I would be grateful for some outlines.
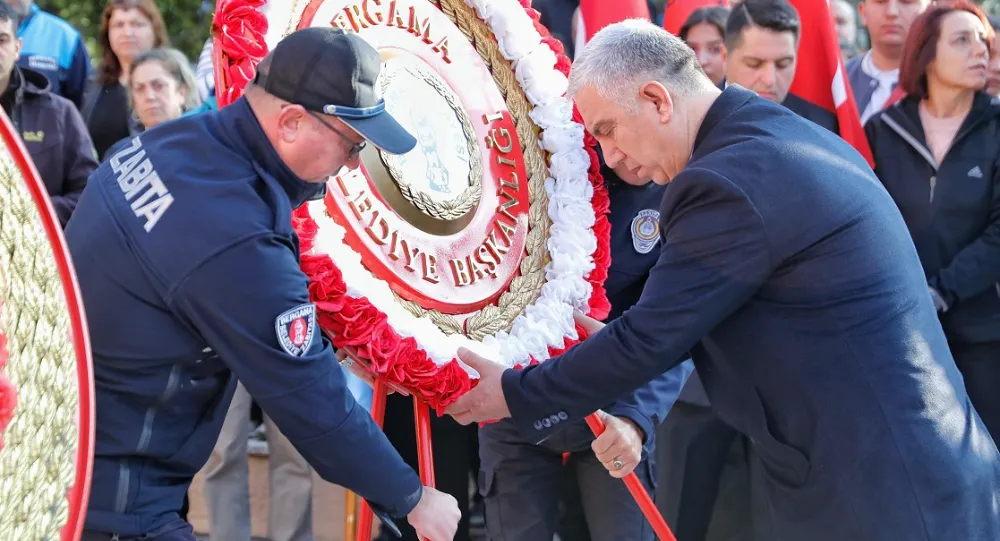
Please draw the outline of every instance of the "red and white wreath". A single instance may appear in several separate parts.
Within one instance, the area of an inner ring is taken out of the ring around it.
[[[551,226],[546,246],[551,257],[545,267],[545,282],[538,297],[515,319],[512,328],[476,342],[461,334],[445,334],[428,317],[416,317],[397,303],[388,284],[367,271],[360,255],[344,242],[345,230],[325,214],[322,200],[297,208],[293,220],[302,245],[301,268],[310,279],[310,295],[316,305],[319,325],[331,335],[335,347],[351,346],[370,362],[370,368],[387,383],[409,390],[439,410],[471,388],[475,381],[455,358],[458,347],[465,347],[512,368],[544,361],[577,343],[583,331],[574,324],[574,309],[603,320],[610,308],[603,287],[610,261],[609,247],[608,198],[600,172],[594,140],[586,131],[566,92],[570,63],[560,43],[545,30],[528,0],[464,0],[492,32],[502,54],[512,65],[515,77],[531,104],[530,118],[541,128],[540,141],[548,159],[548,177],[545,182]],[[294,10],[292,0],[223,0],[215,19],[217,85],[220,107],[233,102],[253,75],[257,64],[281,35],[267,23],[276,19],[274,10]]]

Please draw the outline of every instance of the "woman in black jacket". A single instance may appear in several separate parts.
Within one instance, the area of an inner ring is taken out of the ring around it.
[[[926,274],[930,300],[934,301],[958,367],[963,374],[970,399],[994,438],[1000,440],[1000,244],[1000,102],[983,92],[993,32],[980,9],[964,1],[933,5],[914,22],[904,48],[899,84],[907,97],[873,117],[865,127],[876,161],[875,172],[895,201],[907,223]],[[914,337],[913,347],[921,348],[920,337]]]
[[[118,141],[141,131],[130,107],[128,95],[128,77],[133,61],[143,52],[167,45],[168,37],[162,15],[154,0],[109,0],[101,18],[98,42],[102,51],[102,57],[95,82],[86,93],[81,111],[94,144],[99,161],[103,161],[109,148]]]

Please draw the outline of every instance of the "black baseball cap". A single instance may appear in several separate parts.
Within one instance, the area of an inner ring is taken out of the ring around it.
[[[375,90],[375,85],[383,61],[377,50],[356,34],[329,27],[310,27],[295,32],[282,39],[270,53],[271,58],[265,74],[258,68],[254,82],[269,94],[288,102],[300,105],[308,110],[337,117],[377,147],[392,154],[403,154],[415,148],[416,139],[389,114]]]

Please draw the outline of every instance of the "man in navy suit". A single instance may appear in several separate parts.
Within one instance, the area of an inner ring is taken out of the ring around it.
[[[537,442],[664,372],[691,351],[708,396],[721,418],[752,439],[760,457],[775,541],[1000,540],[1000,454],[970,402],[940,326],[917,255],[900,214],[862,157],[836,135],[740,87],[718,91],[698,67],[693,54],[681,41],[650,23],[628,21],[607,27],[594,37],[574,64],[569,88],[591,132],[599,139],[607,160],[667,186],[660,210],[662,250],[637,304],[605,327],[591,321],[592,336],[563,355],[522,371],[508,371],[463,349],[460,357],[480,373],[480,383],[447,410],[461,423],[511,417],[523,435]],[[614,477],[623,476],[623,462],[613,447],[598,456]]]

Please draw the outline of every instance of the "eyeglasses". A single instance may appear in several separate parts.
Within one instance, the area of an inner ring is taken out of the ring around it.
[[[358,157],[366,146],[367,141],[356,142],[336,128],[331,124],[325,120],[318,114],[308,110],[308,113],[315,118],[327,128],[348,142],[352,145],[347,157],[348,160],[352,160]]]

